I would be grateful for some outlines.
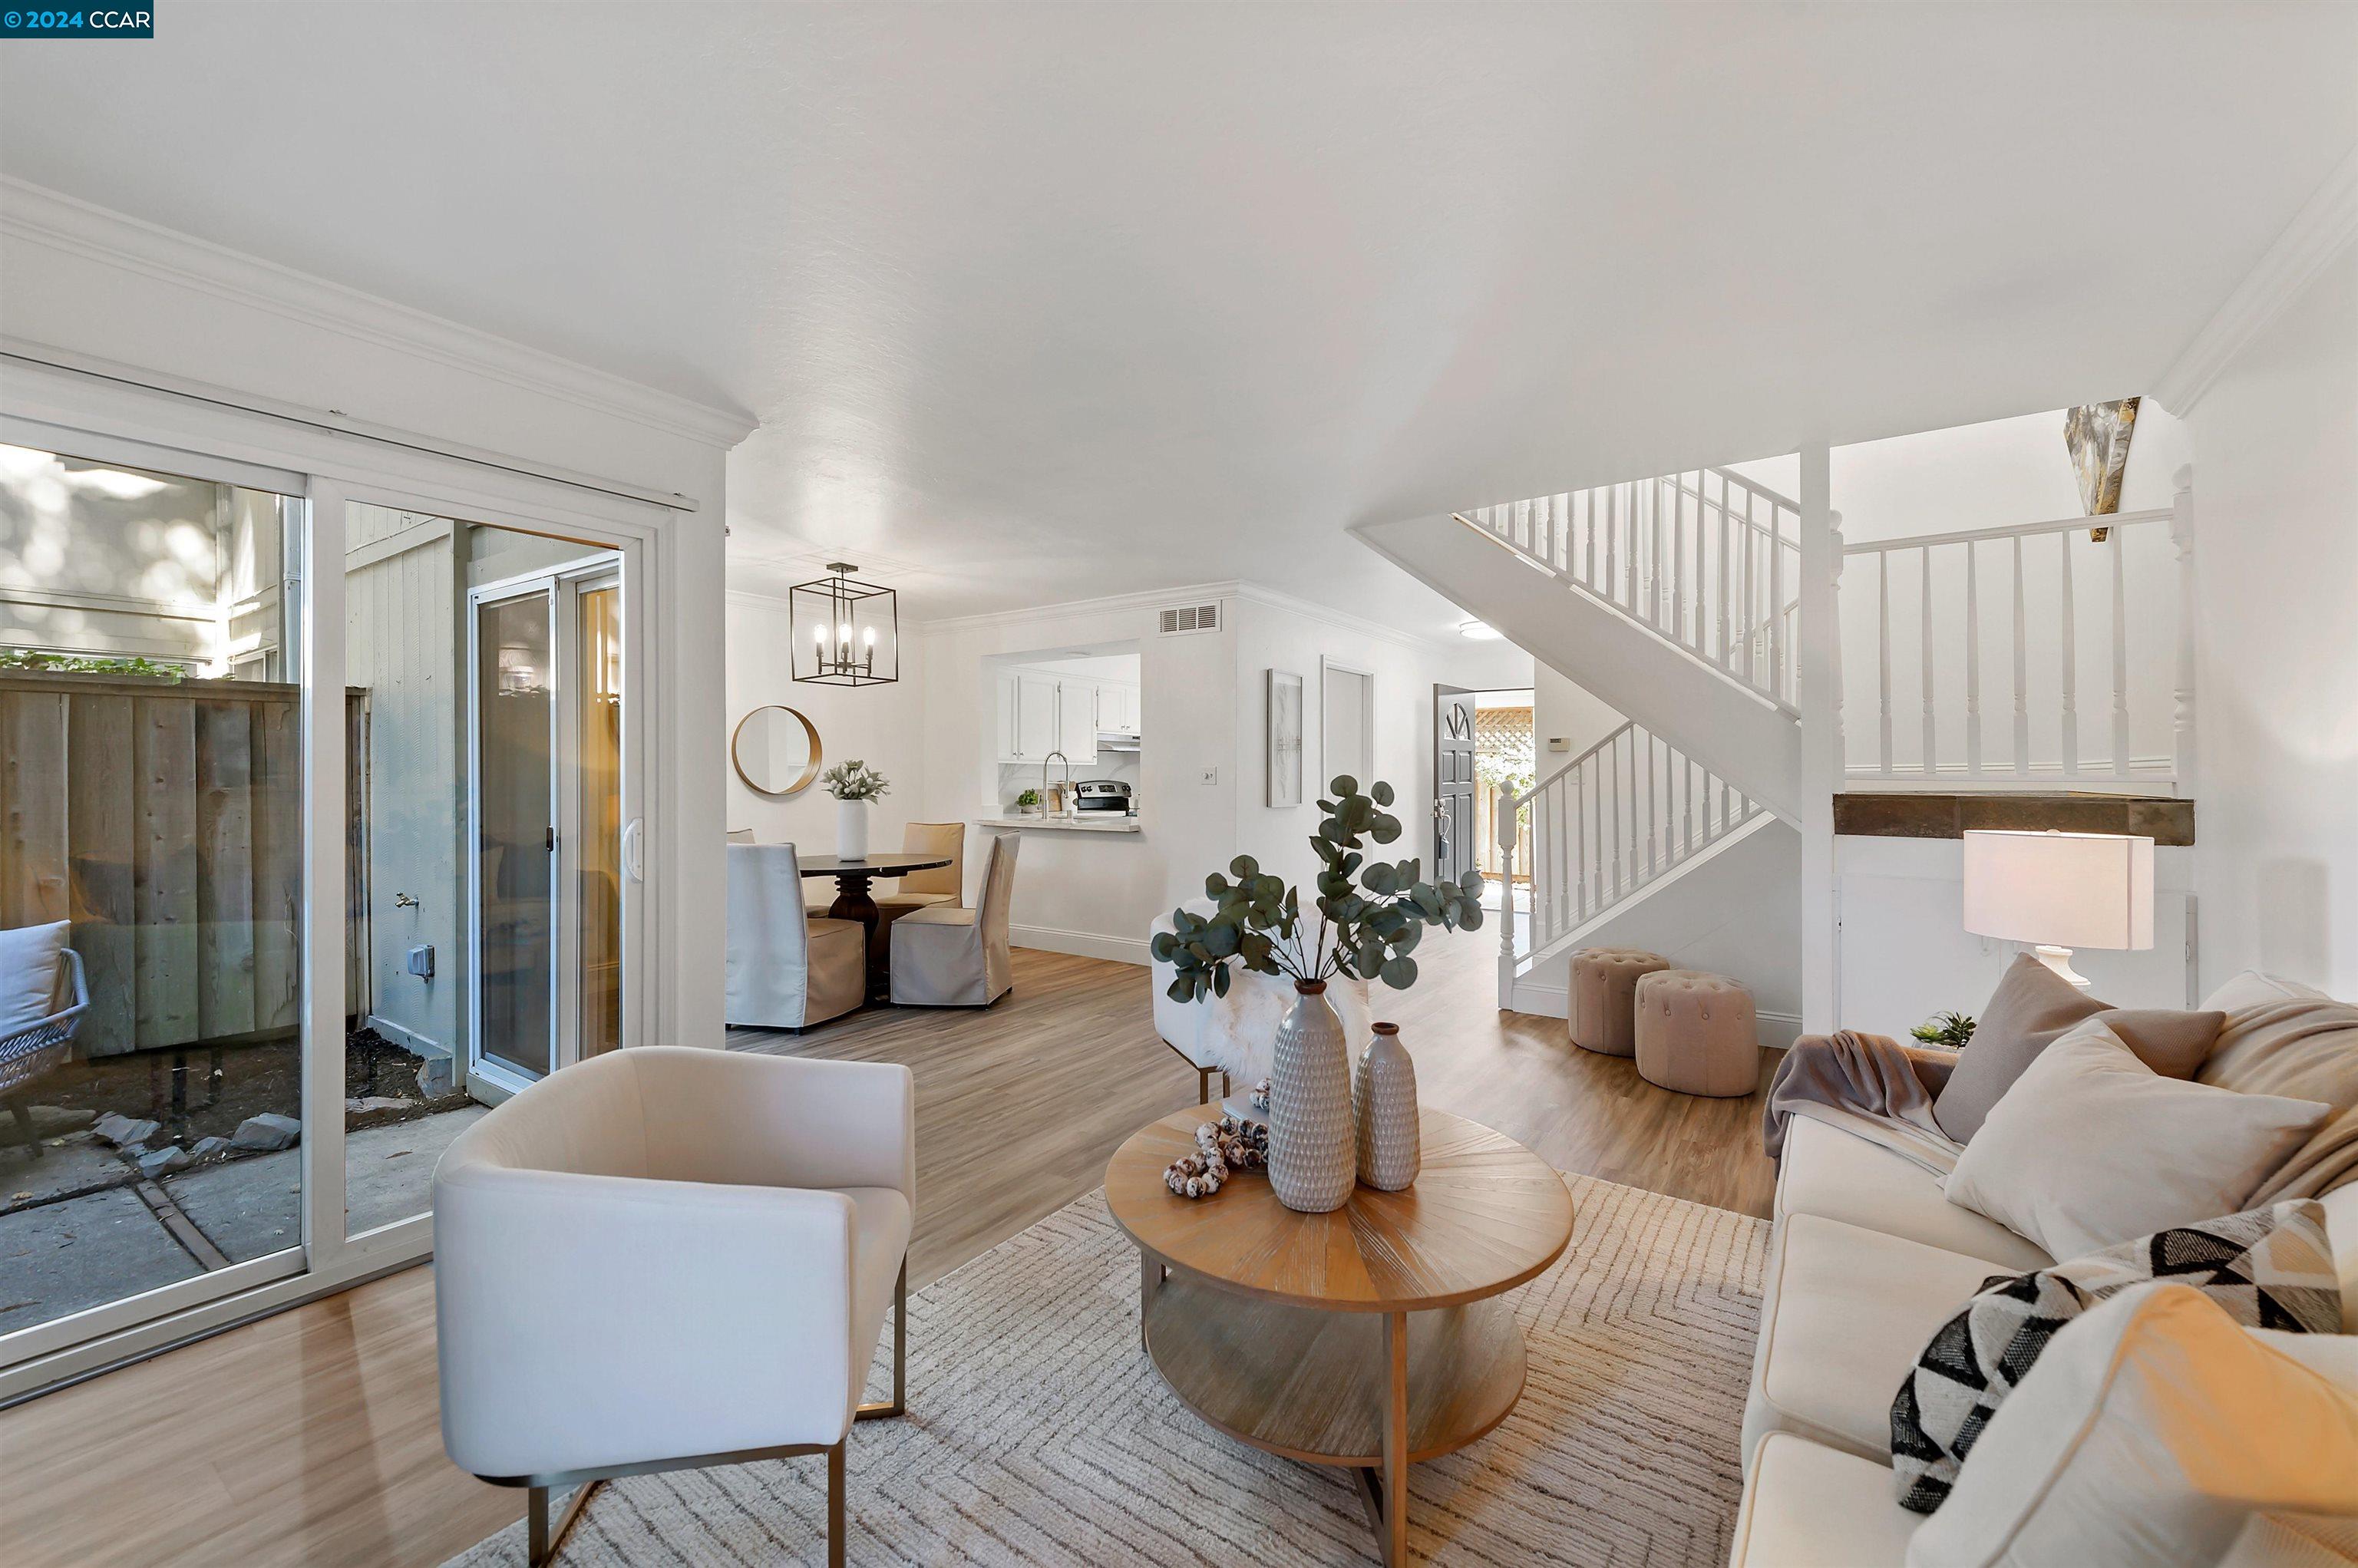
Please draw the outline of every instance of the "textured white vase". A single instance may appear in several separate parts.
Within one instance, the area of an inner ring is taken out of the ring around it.
[[[1377,1022],[1372,1025],[1372,1037],[1357,1064],[1355,1087],[1357,1179],[1366,1185],[1383,1191],[1401,1191],[1412,1184],[1421,1168],[1421,1137],[1413,1059],[1399,1040],[1397,1023]]]
[[[1289,1209],[1320,1214],[1341,1207],[1357,1183],[1356,1140],[1348,1048],[1339,1019],[1325,996],[1325,982],[1297,982],[1294,1001],[1276,1033],[1271,1070],[1270,1178],[1274,1194]]]
[[[848,860],[866,860],[868,852],[869,806],[868,801],[844,799],[838,802],[838,858]]]

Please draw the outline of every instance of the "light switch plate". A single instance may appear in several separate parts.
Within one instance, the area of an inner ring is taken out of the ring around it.
[[[1208,786],[1216,786],[1218,782],[1218,771],[1217,767],[1209,767],[1201,770],[1200,784]]]

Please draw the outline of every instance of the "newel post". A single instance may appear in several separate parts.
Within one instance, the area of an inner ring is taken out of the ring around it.
[[[2195,522],[2191,492],[2192,467],[2186,464],[2175,472],[2170,531],[2179,570],[2179,623],[2173,714],[2173,771],[2178,794],[2190,797],[2196,791],[2196,677],[2197,589],[2195,572]]]
[[[1831,506],[1830,449],[1825,443],[1812,443],[1800,450],[1800,613],[1797,692],[1801,735],[1801,829],[1802,838],[1801,939],[1801,1031],[1830,1033],[1836,1027],[1838,943],[1833,796],[1844,786],[1838,590],[1843,555],[1838,516]]]
[[[1516,964],[1513,884],[1517,821],[1513,793],[1502,789],[1497,793],[1495,832],[1500,864],[1500,936],[1498,991],[1500,1009],[1512,1008]]]

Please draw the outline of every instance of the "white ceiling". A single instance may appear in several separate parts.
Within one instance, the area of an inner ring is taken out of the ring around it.
[[[2358,136],[2358,8],[2344,6],[1257,6],[235,5],[165,7],[156,43],[0,45],[0,170],[760,417],[730,472],[736,581],[773,588],[840,554],[904,589],[921,616],[1241,577],[1444,633],[1462,617],[1341,535],[1345,524],[1788,449],[1804,438],[1864,439],[2137,392],[2158,376]]]

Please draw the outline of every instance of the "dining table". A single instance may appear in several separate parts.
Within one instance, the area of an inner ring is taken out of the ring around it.
[[[876,940],[882,914],[871,895],[872,881],[879,877],[892,878],[951,865],[952,857],[936,852],[880,851],[855,860],[830,854],[797,856],[800,874],[806,878],[829,876],[836,880],[837,895],[826,913],[831,918],[859,922],[863,926],[868,976],[868,997],[872,1002],[889,998],[888,946]]]

